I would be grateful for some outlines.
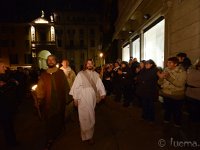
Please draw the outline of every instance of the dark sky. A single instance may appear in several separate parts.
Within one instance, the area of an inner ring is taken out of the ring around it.
[[[103,0],[0,0],[0,22],[5,22],[20,20],[20,19],[29,21],[36,18],[37,17],[41,16],[41,10],[44,10],[47,14],[52,12],[56,10],[68,10],[83,11],[87,10],[92,11],[101,11],[102,7],[102,4],[101,4]]]

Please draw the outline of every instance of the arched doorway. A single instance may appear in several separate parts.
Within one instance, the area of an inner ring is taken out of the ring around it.
[[[38,55],[38,67],[41,69],[47,69],[48,68],[46,62],[47,57],[52,54],[47,50],[43,50],[39,52]]]

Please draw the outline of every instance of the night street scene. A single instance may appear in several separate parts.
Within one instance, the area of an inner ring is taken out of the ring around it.
[[[60,0],[0,0],[0,150],[149,150],[200,150],[200,0],[194,0]]]

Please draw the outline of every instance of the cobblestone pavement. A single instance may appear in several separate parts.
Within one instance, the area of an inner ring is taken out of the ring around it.
[[[187,120],[187,114],[184,115],[184,123],[183,127],[179,128],[174,127],[173,124],[162,124],[162,106],[160,102],[155,102],[156,110],[156,123],[151,123],[147,122],[141,119],[141,110],[135,102],[134,105],[127,107],[123,107],[121,103],[117,103],[113,101],[112,96],[110,96],[103,102],[97,105],[96,110],[96,121],[94,137],[95,143],[94,145],[88,145],[87,143],[83,143],[80,138],[80,131],[77,113],[77,110],[73,114],[72,119],[68,120],[66,124],[66,128],[62,135],[56,140],[51,149],[52,150],[149,150],[174,150],[181,149],[189,150],[194,148],[196,149],[200,149],[200,147],[197,147],[194,142],[200,143],[200,129],[199,125],[195,124],[189,124]],[[17,114],[15,122],[17,138],[19,142],[19,146],[12,148],[5,145],[1,128],[0,129],[0,150],[42,150],[44,146],[44,124],[37,116],[36,110],[34,110],[33,105],[33,100],[29,97],[23,100],[22,104],[20,105],[19,110]],[[184,144],[180,143],[185,141],[193,142],[189,144],[188,143]]]

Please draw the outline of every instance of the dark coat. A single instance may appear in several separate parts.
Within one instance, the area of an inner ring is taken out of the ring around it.
[[[46,72],[46,71],[41,74],[40,79],[38,83],[38,86],[39,88],[37,88],[38,92],[43,91],[44,95],[42,103],[42,107],[44,108],[45,112],[44,112],[46,117],[48,117],[54,114],[58,114],[62,112],[64,112],[65,108],[66,100],[66,96],[68,92],[69,94],[69,86],[66,77],[64,73],[61,69],[58,69],[57,71],[51,74]],[[43,82],[43,85],[40,87],[40,82]]]
[[[158,87],[157,83],[158,79],[157,73],[158,69],[155,67],[156,68],[145,69],[140,72],[137,77],[136,84],[136,95],[140,97],[154,97],[156,98],[158,94]]]
[[[16,80],[6,75],[8,74],[1,74],[0,77],[0,81],[4,82],[5,83],[4,85],[0,87],[0,119],[5,119],[9,117],[15,113],[16,112],[17,104],[17,98],[16,100],[17,92],[17,86],[18,84]]]

